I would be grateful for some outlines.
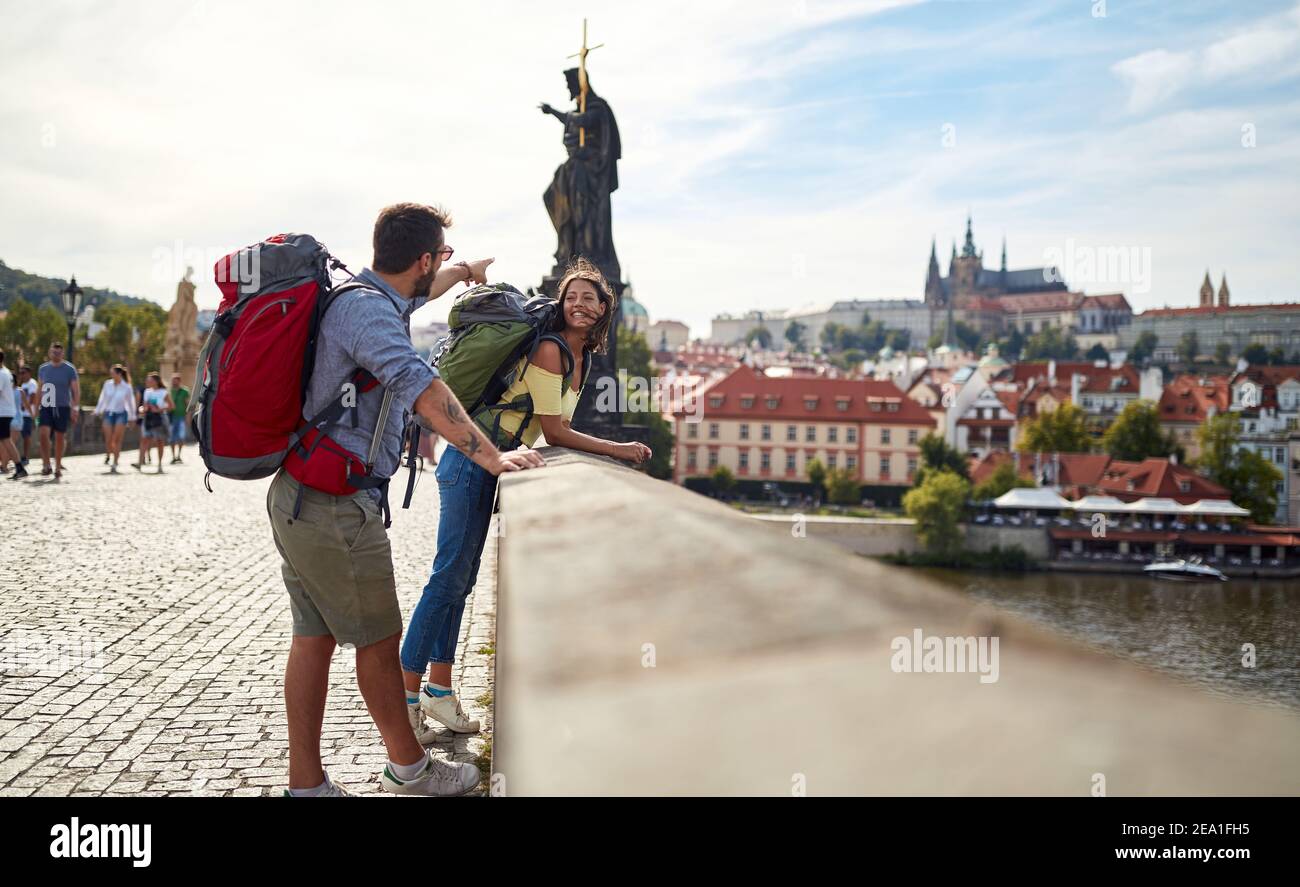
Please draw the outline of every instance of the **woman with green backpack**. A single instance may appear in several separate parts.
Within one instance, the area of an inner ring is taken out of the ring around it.
[[[410,719],[417,736],[427,743],[436,735],[424,725],[425,714],[459,734],[478,731],[479,723],[466,717],[451,687],[451,675],[466,597],[475,583],[495,501],[496,478],[473,463],[466,454],[448,446],[437,466],[440,503],[436,553],[432,571],[403,640],[401,655]],[[553,334],[543,338],[533,355],[521,357],[515,379],[498,401],[504,405],[531,399],[531,410],[500,409],[499,439],[531,446],[543,433],[548,444],[614,457],[636,464],[651,458],[651,450],[643,444],[607,441],[573,430],[570,425],[591,355],[606,350],[608,330],[616,315],[616,298],[598,269],[580,258],[561,280]],[[422,690],[420,684],[427,665],[429,679]]]

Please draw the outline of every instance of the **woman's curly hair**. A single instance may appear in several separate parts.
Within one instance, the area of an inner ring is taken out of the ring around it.
[[[605,307],[605,311],[588,333],[586,345],[596,353],[605,353],[608,349],[608,332],[617,313],[618,298],[602,273],[596,266],[584,258],[578,256],[567,268],[556,289],[557,299],[561,304],[561,309],[557,314],[556,331],[564,330],[565,322],[562,305],[568,286],[575,280],[583,280],[592,284],[600,301]]]

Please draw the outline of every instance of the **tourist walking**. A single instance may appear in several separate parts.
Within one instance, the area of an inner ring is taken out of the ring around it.
[[[171,395],[173,406],[170,414],[169,429],[169,439],[172,455],[171,464],[182,464],[182,452],[187,434],[186,424],[188,407],[191,391],[182,385],[183,380],[180,374],[173,374],[171,381]]]
[[[22,464],[20,454],[11,437],[11,428],[18,411],[15,401],[15,387],[13,374],[5,364],[6,357],[5,352],[0,351],[0,473],[6,473],[10,462],[16,467],[10,479],[16,480],[28,475]]]
[[[110,461],[110,473],[117,474],[122,444],[128,424],[138,411],[138,406],[128,371],[124,365],[117,364],[112,367],[110,377],[102,387],[96,413],[100,416],[105,440],[106,456]]]
[[[21,418],[21,463],[25,468],[29,462],[31,439],[34,432],[38,401],[37,394],[38,388],[29,366],[22,364],[18,371],[18,384],[16,388],[15,396],[20,408],[19,414]]]
[[[163,473],[163,459],[169,433],[169,415],[173,407],[172,399],[162,380],[160,372],[150,372],[147,376],[145,389],[138,411],[142,420],[142,431],[138,463],[132,465],[139,470],[143,470],[147,451],[156,448],[158,460],[158,475]]]
[[[79,418],[80,389],[78,373],[74,366],[64,360],[64,345],[56,341],[49,347],[49,360],[38,368],[37,377],[39,385],[39,420],[40,446],[43,464],[41,475],[47,476],[53,473],[56,480],[62,477],[62,459],[66,444],[66,435],[71,424],[75,425]],[[53,451],[54,466],[51,470],[51,447]]]

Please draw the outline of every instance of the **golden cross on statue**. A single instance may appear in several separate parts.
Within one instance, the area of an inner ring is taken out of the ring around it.
[[[579,86],[580,90],[579,101],[579,107],[580,113],[586,114],[586,101],[588,90],[588,84],[585,63],[586,57],[589,51],[603,47],[603,43],[591,47],[587,47],[587,21],[584,17],[583,24],[583,32],[582,45],[580,51],[567,57],[572,58],[577,57],[579,61]],[[579,147],[585,146],[585,127],[579,126]]]

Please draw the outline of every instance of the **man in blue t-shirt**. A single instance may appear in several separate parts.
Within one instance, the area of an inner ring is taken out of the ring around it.
[[[65,448],[65,438],[70,424],[75,424],[78,419],[77,406],[80,400],[79,378],[75,367],[64,361],[64,346],[56,341],[50,347],[48,354],[50,360],[38,367],[38,390],[40,437],[40,446],[43,464],[42,476],[51,474],[50,456],[51,438],[53,434],[55,466],[53,472],[56,479],[62,477],[62,458]]]

